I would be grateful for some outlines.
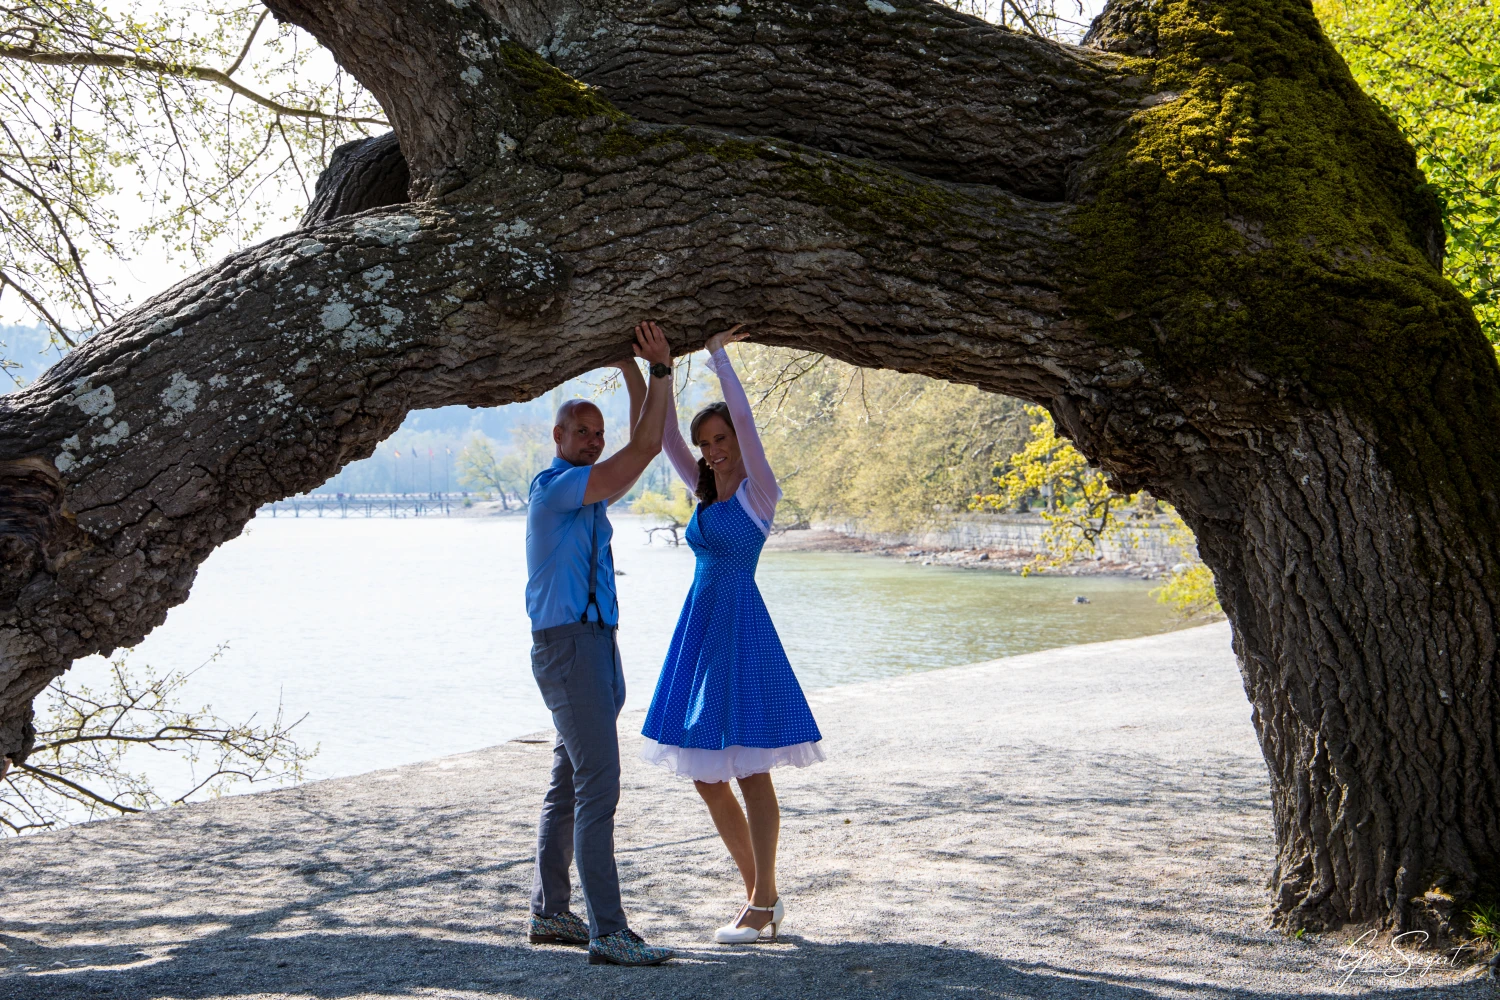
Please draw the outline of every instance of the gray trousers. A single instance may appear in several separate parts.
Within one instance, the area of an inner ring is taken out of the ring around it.
[[[570,897],[569,864],[576,859],[592,937],[604,937],[627,927],[621,903],[613,840],[614,818],[620,790],[620,766],[616,719],[625,701],[625,684],[613,628],[593,623],[574,623],[533,632],[532,664],[535,677],[558,734],[550,780],[540,816],[531,912],[550,917],[568,908]]]

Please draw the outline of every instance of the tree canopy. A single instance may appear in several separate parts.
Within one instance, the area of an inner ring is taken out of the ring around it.
[[[986,491],[992,478],[1025,437],[1026,425],[1021,404],[1015,399],[912,374],[862,369],[808,352],[748,345],[740,351],[742,377],[756,407],[768,454],[785,493],[778,518],[784,524],[817,520],[859,520],[879,530],[911,529],[966,510],[975,494]]]

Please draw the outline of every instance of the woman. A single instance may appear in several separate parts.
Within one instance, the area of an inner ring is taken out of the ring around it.
[[[738,325],[709,339],[710,366],[720,380],[725,402],[710,405],[693,417],[689,434],[703,456],[696,463],[674,420],[668,418],[663,447],[677,472],[700,499],[684,534],[697,559],[695,578],[681,614],[643,730],[646,741],[641,756],[693,781],[744,880],[748,899],[734,922],[715,931],[719,943],[749,943],[760,939],[766,927],[773,941],[785,915],[776,887],[775,859],[779,834],[779,807],[769,771],[779,765],[806,766],[824,759],[819,732],[753,578],[781,493],[757,435],[748,400],[722,347],[746,338]],[[728,783],[736,778],[746,805],[743,812]]]

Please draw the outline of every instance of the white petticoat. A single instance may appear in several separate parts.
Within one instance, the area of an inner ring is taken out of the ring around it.
[[[825,760],[821,740],[801,743],[779,748],[762,748],[734,746],[723,749],[686,748],[659,743],[644,737],[640,756],[646,761],[663,767],[675,775],[707,783],[720,782],[766,772],[775,767],[788,765],[801,768]]]

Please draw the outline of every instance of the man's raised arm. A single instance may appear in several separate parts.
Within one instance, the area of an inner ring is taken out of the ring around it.
[[[636,426],[640,422],[648,389],[635,358],[623,360],[616,366],[620,371],[628,393],[629,403],[629,421],[628,426],[632,435]],[[608,504],[614,504],[624,497],[634,485],[637,480],[633,479],[620,490],[608,498]]]
[[[669,369],[663,377],[649,377],[644,403],[631,428],[630,440],[619,452],[593,466],[583,500],[584,505],[624,495],[661,449],[665,419],[670,410],[673,393],[670,346],[659,326],[649,321],[637,325],[634,354],[653,366],[660,365]],[[632,360],[621,364],[627,387],[631,389],[630,372],[624,368],[636,369]],[[632,404],[632,417],[637,408]]]

